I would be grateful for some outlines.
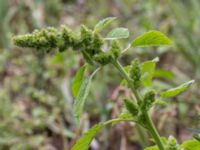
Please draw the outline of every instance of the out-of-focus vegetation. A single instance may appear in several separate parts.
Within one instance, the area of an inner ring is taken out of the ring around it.
[[[33,31],[34,29],[49,26],[57,27],[61,24],[65,24],[76,30],[80,24],[85,24],[91,28],[98,20],[110,16],[114,16],[119,19],[107,29],[103,34],[110,30],[112,27],[121,26],[129,28],[131,33],[130,40],[121,42],[125,45],[137,36],[151,29],[159,30],[169,35],[174,42],[174,46],[170,47],[146,49],[129,49],[126,55],[120,59],[126,66],[132,59],[136,57],[142,60],[152,59],[159,55],[160,59],[158,64],[154,82],[155,88],[162,90],[167,89],[192,78],[196,81],[195,86],[186,93],[171,99],[169,104],[164,104],[156,108],[152,111],[152,115],[161,135],[173,135],[180,141],[192,138],[193,132],[198,136],[199,128],[199,115],[200,109],[199,100],[200,94],[198,90],[199,84],[199,63],[200,59],[199,28],[200,17],[199,12],[200,2],[197,0],[186,1],[188,0],[168,0],[164,1],[154,0],[106,0],[48,0],[0,0],[0,100],[0,149],[5,150],[9,149],[14,150],[30,149],[45,150],[53,150],[70,149],[81,133],[96,123],[102,121],[118,116],[122,105],[119,100],[121,93],[129,94],[127,89],[123,86],[116,86],[121,82],[120,77],[116,74],[116,70],[108,66],[103,69],[94,79],[80,127],[76,125],[75,119],[72,114],[72,110],[73,96],[70,87],[76,71],[83,63],[82,57],[70,51],[48,55],[26,49],[22,49],[14,47],[10,40],[13,34],[21,34]],[[110,129],[104,129],[93,142],[91,146],[92,150],[104,149],[117,150],[142,149],[145,144],[149,144],[149,135],[142,133],[143,137],[139,136],[141,133],[137,132],[134,125],[122,123]]]

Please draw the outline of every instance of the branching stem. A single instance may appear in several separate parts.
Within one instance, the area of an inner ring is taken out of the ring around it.
[[[161,138],[152,121],[150,117],[149,116],[148,112],[147,111],[144,115],[145,119],[145,124],[146,128],[150,134],[151,134],[160,150],[164,150],[164,146],[162,142]],[[113,64],[117,69],[123,77],[127,82],[130,88],[135,96],[138,103],[142,101],[142,99],[138,91],[137,91],[132,83],[132,80],[124,69],[122,65],[121,65],[119,61],[115,60],[117,61],[113,61]]]
[[[145,114],[146,118],[147,127],[149,127],[147,129],[153,138],[154,138],[155,142],[160,150],[164,150],[164,146],[162,142],[161,138],[156,128],[155,127],[153,122],[148,113]]]
[[[134,121],[135,123],[135,120],[131,119],[124,119],[118,118],[120,119],[113,119],[105,122],[104,125],[107,125],[112,123],[115,122],[128,121]]]
[[[141,98],[138,92],[135,88],[133,84],[132,85],[132,80],[128,75],[127,73],[119,62],[120,61],[113,61],[113,65],[116,67],[123,77],[127,82],[132,91],[135,96],[137,100],[137,102],[140,102],[141,100]]]

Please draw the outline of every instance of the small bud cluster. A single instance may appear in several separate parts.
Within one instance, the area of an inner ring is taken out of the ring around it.
[[[155,101],[155,93],[154,91],[151,91],[147,92],[144,96],[144,97],[141,102],[140,102],[136,104],[132,101],[127,99],[124,100],[124,104],[125,104],[127,110],[136,118],[137,118],[138,122],[145,127],[147,126],[145,125],[146,119],[146,115],[145,115],[149,110],[152,106]]]
[[[93,31],[87,28],[87,27],[83,25],[82,27],[81,25],[80,38],[79,46],[81,46],[82,52],[84,57],[87,62],[92,63],[93,63],[94,57],[94,55],[98,54],[102,51],[101,48],[103,44],[103,41],[100,35],[92,32]]]
[[[170,136],[166,144],[165,149],[166,150],[181,150],[181,148],[177,143],[176,139],[172,136]]]
[[[124,99],[124,103],[127,110],[134,116],[136,116],[138,114],[139,110],[138,111],[138,106],[130,100],[128,99]]]
[[[155,92],[153,91],[148,91],[144,96],[143,100],[140,106],[142,111],[144,111],[144,112],[149,110],[152,106],[152,105],[155,101]]]
[[[143,99],[142,97],[140,101],[138,101],[137,105],[133,105],[131,101],[124,101],[127,109],[131,114],[133,114],[132,111],[136,112],[135,111],[137,110],[137,115],[136,113],[133,115],[137,116],[138,122],[144,126],[145,126],[146,119],[146,115],[145,115],[149,110],[152,106],[155,101],[155,92],[153,91],[147,91],[149,92],[145,93]],[[137,90],[141,85],[141,68],[138,60],[134,60],[131,65],[129,72],[129,76],[132,82],[128,84],[133,84],[134,88]]]
[[[60,36],[61,40],[58,41],[61,43],[58,43],[58,47],[60,52],[62,52],[69,48],[70,47],[71,47],[75,50],[77,50],[76,43],[77,45],[77,39],[74,34],[71,30],[72,29],[70,29],[66,26],[62,25],[61,27],[61,31]]]
[[[56,29],[51,27],[52,28],[43,29],[39,31],[40,30],[35,30],[32,34],[20,35],[13,38],[14,44],[21,47],[26,47],[38,49],[49,49],[56,48],[59,39],[58,37],[58,33]]]
[[[131,78],[133,81],[134,86],[137,90],[140,86],[141,84],[141,71],[140,67],[139,62],[140,61],[137,60],[133,61],[129,72],[130,79]]]
[[[94,56],[94,60],[100,64],[103,65],[105,65],[113,61],[114,60],[116,60],[120,55],[120,47],[116,41],[113,41],[111,45],[111,47],[108,52],[101,52],[95,55]]]
[[[33,48],[38,50],[49,51],[47,52],[57,49],[61,52],[62,52],[70,48],[71,48],[76,51],[76,50],[80,50],[82,53],[86,61],[92,64],[96,62],[102,65],[106,65],[106,64],[110,63],[118,58],[120,54],[120,47],[117,41],[113,41],[110,48],[109,48],[108,52],[103,52],[102,50],[103,40],[101,36],[97,33],[94,32],[83,25],[80,29],[80,33],[75,33],[70,29],[66,26],[62,25],[64,26],[61,26],[61,30],[57,30],[57,29],[51,27],[46,29],[36,30],[31,34],[22,35],[16,36],[13,38],[14,44],[20,47]]]

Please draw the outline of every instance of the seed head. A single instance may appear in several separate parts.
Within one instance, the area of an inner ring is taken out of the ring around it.
[[[20,47],[28,48],[43,49],[53,49],[57,47],[58,42],[57,37],[58,37],[58,33],[56,29],[51,27],[51,28],[44,29],[40,30],[36,30],[31,34],[21,35],[13,37],[13,40],[14,44]]]
[[[60,39],[61,37],[60,43],[59,50],[67,49],[67,48],[71,47],[74,49],[72,50],[76,50],[79,48],[75,45],[77,45],[77,39],[73,33],[72,30],[67,27],[68,26],[62,25],[61,28],[61,35]]]
[[[113,59],[117,59],[120,55],[121,51],[121,49],[117,41],[113,41],[111,45],[110,51],[112,54]]]
[[[110,63],[112,61],[112,57],[111,53],[107,52],[101,52],[101,53],[94,55],[94,58],[93,56],[94,61],[95,61],[100,64],[102,65],[106,65]]]
[[[127,110],[134,116],[136,116],[138,113],[138,106],[131,101],[132,100],[124,99],[124,103],[126,107]]]
[[[90,46],[93,38],[93,35],[92,30],[88,29],[86,26],[82,25],[80,30],[81,34],[81,43],[85,48],[89,46],[89,44]]]
[[[147,92],[144,96],[144,98],[141,104],[141,110],[146,112],[147,111],[150,109],[153,103],[154,101],[155,103],[155,92],[154,91],[151,91]]]
[[[139,61],[138,60],[134,60],[132,63],[129,74],[131,79],[133,80],[133,83],[136,89],[140,87],[141,83],[141,69],[139,63]]]

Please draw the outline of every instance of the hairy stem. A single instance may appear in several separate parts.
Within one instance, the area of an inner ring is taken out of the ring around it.
[[[144,118],[145,116],[145,122],[146,120],[145,124],[147,128],[147,129],[150,133],[154,139],[156,143],[160,150],[164,150],[164,146],[161,139],[160,134],[159,136],[158,132],[155,127],[150,117],[149,116],[149,115],[146,111]],[[128,84],[136,98],[137,102],[141,102],[142,100],[140,95],[132,83],[132,80],[124,69],[122,65],[118,62],[120,61],[113,61],[113,65],[116,67],[123,77],[128,83]]]
[[[150,133],[154,139],[155,141],[155,142],[160,150],[164,150],[164,146],[162,142],[161,138],[157,130],[154,125],[154,123],[153,123],[151,118],[150,117],[148,113],[146,113],[145,116],[146,120],[146,124],[148,128],[147,128]]]

